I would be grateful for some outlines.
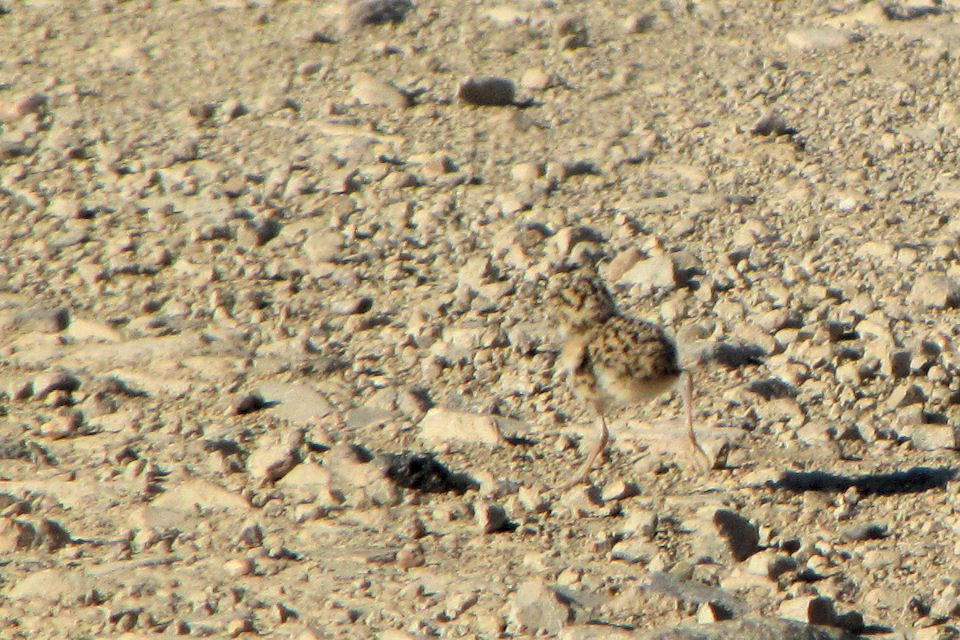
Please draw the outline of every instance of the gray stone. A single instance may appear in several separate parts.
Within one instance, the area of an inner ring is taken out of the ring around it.
[[[735,512],[725,509],[719,509],[714,513],[713,520],[720,534],[726,541],[729,549],[736,561],[743,561],[759,550],[759,529],[747,519]]]
[[[557,633],[573,619],[573,612],[568,599],[540,580],[531,580],[520,584],[512,599],[509,615],[515,624],[531,632],[538,632]]]
[[[283,433],[267,442],[262,442],[250,455],[247,461],[247,468],[250,474],[262,482],[273,482],[283,477],[301,461],[301,449],[304,443],[304,432],[300,429],[294,429]]]
[[[645,540],[629,539],[617,543],[613,548],[610,555],[612,559],[624,561],[630,563],[649,564],[659,551],[659,547],[655,544]]]
[[[742,640],[855,640],[855,637],[841,629],[820,627],[797,621],[774,618],[746,619],[717,622],[709,625],[701,625],[694,627],[680,627],[664,629],[654,629],[633,635],[636,640],[727,640],[731,638]],[[577,637],[566,633],[560,636],[562,640],[570,640]]]
[[[43,549],[47,551],[54,551],[68,544],[71,540],[70,534],[58,523],[49,519],[24,517],[22,518],[0,518],[0,552],[6,553],[36,549]]]
[[[76,602],[96,588],[103,593],[107,585],[102,577],[94,577],[85,573],[82,568],[63,568],[42,569],[35,570],[25,577],[13,584],[7,594],[12,599],[29,599],[38,598],[43,600],[52,601]],[[115,587],[111,581],[109,587]]]
[[[793,30],[787,33],[785,39],[790,46],[802,50],[824,50],[840,48],[863,39],[860,36],[831,27],[815,27]]]
[[[892,391],[886,402],[888,409],[895,410],[915,404],[922,404],[926,399],[926,395],[921,387],[917,384],[901,383]]]
[[[364,26],[402,22],[414,5],[408,0],[346,0],[341,23],[343,30],[348,31]]]
[[[420,422],[420,437],[429,442],[441,443],[455,441],[475,442],[491,444],[503,443],[504,439],[496,416],[469,413],[455,411],[441,407],[432,407]]]
[[[330,481],[335,495],[339,495],[338,491],[342,491],[347,497],[347,501],[357,504],[362,498],[381,505],[396,505],[400,499],[400,493],[381,465],[373,464],[373,459],[368,452],[360,447],[345,443],[339,443],[324,454],[323,464],[333,476]]]
[[[333,408],[325,396],[306,384],[274,382],[266,382],[256,387],[250,392],[259,395],[266,403],[275,404],[266,410],[270,414],[287,420],[295,424],[311,424],[315,423],[332,412]]]
[[[846,538],[857,541],[880,539],[889,535],[887,524],[883,523],[871,522],[873,523],[867,523],[852,525],[843,529],[842,533]]]
[[[960,305],[960,285],[954,280],[943,274],[927,273],[916,279],[907,298],[908,303],[931,308],[953,308]]]
[[[957,449],[960,442],[957,431],[953,425],[945,424],[926,424],[919,421],[912,424],[900,424],[897,428],[897,432],[901,437],[910,438],[915,449],[923,450]]]
[[[67,307],[50,310],[36,308],[14,311],[8,311],[0,312],[0,330],[5,334],[21,332],[28,332],[57,333],[67,328],[70,323],[71,314]]]
[[[221,486],[209,481],[201,479],[190,479],[169,490],[162,494],[153,501],[154,506],[180,510],[195,511],[196,507],[236,509],[243,511],[251,509],[249,502],[241,496],[230,491]]]
[[[784,601],[780,608],[780,614],[787,618],[818,625],[836,626],[837,614],[831,599],[823,596],[802,596]]]
[[[353,79],[353,84],[350,94],[363,104],[374,106],[379,106],[399,110],[405,109],[411,105],[410,97],[406,93],[389,83],[372,77],[366,74],[360,74]]]
[[[676,286],[677,282],[676,264],[670,254],[662,254],[638,262],[620,276],[617,283],[635,285],[639,285],[650,288],[668,288]]]
[[[344,241],[340,233],[333,231],[316,231],[309,233],[303,243],[302,248],[308,259],[312,262],[330,262],[334,261],[340,252]]]
[[[724,589],[704,584],[695,580],[685,579],[669,573],[655,572],[650,577],[650,582],[644,587],[659,593],[669,596],[683,603],[693,603],[697,604],[712,603],[720,606],[735,616],[741,616],[749,610],[748,603]]]
[[[480,106],[508,106],[514,102],[515,90],[513,82],[508,79],[499,77],[487,77],[475,78],[471,77],[461,83],[458,89],[458,98],[464,102]]]
[[[493,503],[482,502],[475,505],[475,519],[482,532],[486,534],[503,531],[509,526],[509,519],[503,506]]]

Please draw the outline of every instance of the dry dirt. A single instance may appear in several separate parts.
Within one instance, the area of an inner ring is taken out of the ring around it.
[[[522,2],[405,2],[3,0],[0,34],[0,638],[212,636],[343,638],[515,637],[836,638],[849,631],[884,638],[960,637],[960,521],[954,425],[960,421],[960,356],[952,338],[960,295],[960,86],[960,5],[950,2]],[[685,447],[675,397],[625,411],[612,421],[614,441],[591,486],[557,491],[589,448],[596,418],[553,374],[559,336],[542,289],[557,267],[595,259],[626,312],[665,323],[696,367],[697,425],[717,468],[698,474]]]

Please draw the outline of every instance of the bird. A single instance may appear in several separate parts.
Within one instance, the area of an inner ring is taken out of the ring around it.
[[[564,335],[563,343],[556,362],[558,373],[565,377],[574,396],[591,403],[599,416],[598,438],[595,444],[571,479],[559,488],[568,489],[585,481],[598,457],[607,445],[609,434],[606,418],[611,410],[652,400],[673,389],[679,381],[684,404],[684,418],[688,438],[694,454],[708,471],[712,466],[710,458],[699,443],[694,430],[692,401],[693,385],[690,372],[682,369],[679,362],[677,345],[659,324],[631,317],[620,313],[610,292],[597,276],[567,273],[554,277],[549,287],[548,299],[552,300]]]

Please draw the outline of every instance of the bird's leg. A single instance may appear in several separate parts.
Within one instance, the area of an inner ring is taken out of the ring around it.
[[[685,421],[690,442],[694,453],[705,463],[704,470],[709,471],[713,466],[709,456],[699,443],[694,430],[693,417],[693,386],[691,373],[687,371],[682,373],[682,392],[685,416]]]
[[[559,487],[562,490],[567,490],[585,481],[587,478],[596,460],[604,450],[608,442],[608,438],[609,434],[603,410],[598,407],[599,419],[600,417],[598,435],[596,444],[570,480]]]

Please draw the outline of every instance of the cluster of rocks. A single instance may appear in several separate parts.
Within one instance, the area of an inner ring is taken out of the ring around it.
[[[138,3],[24,0],[0,11],[0,382],[0,636],[189,635],[379,638],[555,636],[657,638],[951,638],[960,634],[955,456],[960,384],[954,315],[960,304],[960,182],[948,169],[957,159],[958,102],[953,14],[940,4],[821,6],[805,3],[664,2],[642,10],[604,1],[573,10],[530,2],[460,5],[422,1]],[[614,416],[608,460],[592,474],[596,485],[557,491],[586,450],[595,417],[555,378],[556,327],[542,286],[561,264],[597,263],[625,311],[670,326],[696,379],[698,430],[716,465],[709,474],[694,474],[670,398]]]

